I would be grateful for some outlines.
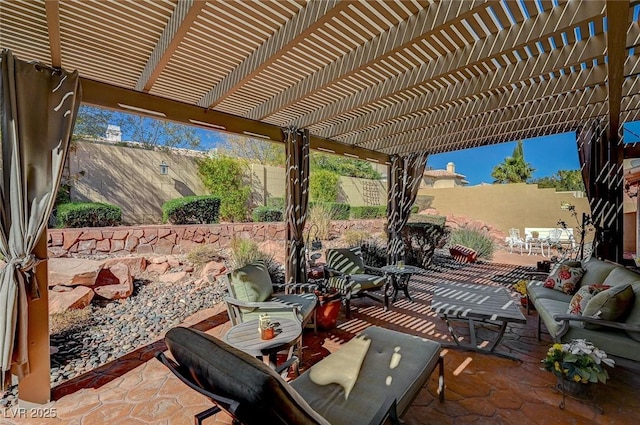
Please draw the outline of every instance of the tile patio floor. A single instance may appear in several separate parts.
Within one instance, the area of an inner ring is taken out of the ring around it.
[[[447,350],[445,358],[446,402],[441,405],[437,400],[435,374],[402,417],[407,425],[438,424],[637,424],[640,417],[640,374],[618,367],[610,371],[611,380],[605,385],[599,384],[595,389],[598,403],[604,410],[604,414],[596,414],[589,405],[568,398],[565,410],[558,409],[561,396],[553,391],[555,376],[539,369],[539,363],[550,344],[550,337],[544,333],[542,343],[535,339],[536,314],[532,312],[526,325],[510,325],[500,348],[518,356],[521,361],[452,349]],[[164,348],[163,342],[158,341],[87,374],[56,387],[53,396],[57,419],[9,419],[7,414],[0,416],[0,424],[86,425],[105,424],[192,424],[194,414],[211,406],[206,399],[184,385],[152,356],[155,352]],[[456,281],[495,284],[517,281],[526,267],[492,263],[481,263],[472,265],[451,265],[431,268],[426,275],[412,278],[410,291],[415,302],[400,298],[388,312],[372,301],[354,301],[358,308],[347,322],[341,313],[336,330],[317,333],[305,331],[302,367],[308,367],[370,325],[377,325],[441,341],[449,341],[445,324],[429,309],[433,290],[439,281]],[[229,328],[226,311],[221,304],[192,318],[186,324],[221,337]],[[206,420],[205,424],[230,424],[229,418],[221,414]]]

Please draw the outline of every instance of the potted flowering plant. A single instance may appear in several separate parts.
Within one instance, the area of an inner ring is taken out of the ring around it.
[[[521,298],[520,299],[522,305],[526,307],[527,301],[527,281],[525,280],[520,280],[512,286],[513,290],[514,290],[519,294]]]
[[[584,393],[590,383],[595,383],[600,382],[605,383],[609,376],[603,365],[614,367],[614,360],[608,357],[604,351],[595,347],[592,343],[583,339],[575,339],[565,344],[556,343],[548,350],[547,355],[542,361],[543,369],[552,372],[558,379],[559,388],[564,392],[572,394],[577,394]]]

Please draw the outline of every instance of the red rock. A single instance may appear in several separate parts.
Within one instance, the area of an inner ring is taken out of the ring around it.
[[[159,277],[159,281],[160,281],[164,283],[175,283],[187,277],[187,273],[184,271],[180,271],[182,272],[168,273],[164,274],[160,276]]]
[[[127,237],[129,232],[126,230],[119,230],[114,232],[112,239],[117,240],[123,240]]]
[[[49,298],[48,302],[49,306],[49,314],[61,313],[69,309],[79,309],[84,308],[89,305],[94,296],[93,290],[84,286],[78,286],[67,292],[57,292],[49,291]]]
[[[66,250],[61,247],[57,246],[53,246],[53,247],[48,248],[48,257],[51,258],[56,258],[65,257],[67,254],[67,250]]]
[[[98,276],[94,290],[96,294],[103,298],[112,300],[126,298],[132,294],[133,290],[133,280],[128,266],[122,263],[112,264],[110,268],[102,270]]]
[[[166,228],[165,228],[158,229],[157,234],[157,235],[159,239],[163,238],[167,236],[171,233],[170,229]]]
[[[51,238],[50,245],[55,247],[62,246],[63,244],[64,237],[62,232],[50,232],[49,234]]]
[[[161,239],[155,244],[154,249],[156,253],[161,254],[171,254],[173,251],[174,243],[170,241],[163,239]]]
[[[57,285],[74,286],[79,285],[90,286],[94,285],[97,277],[103,266],[102,262],[87,259],[65,258],[50,258],[48,262],[49,279],[48,279],[50,287]]]
[[[78,251],[84,254],[92,254],[94,251],[96,247],[96,241],[92,239],[93,240],[83,240],[79,242],[78,247]]]
[[[64,249],[69,250],[78,240],[83,231],[67,230],[64,234],[64,238],[63,247]]]
[[[135,250],[139,243],[139,238],[138,238],[134,236],[129,236],[126,241],[125,246],[126,250],[131,252]]]
[[[223,262],[213,261],[209,261],[211,262],[206,263],[201,272],[201,277],[206,278],[210,275],[210,276],[214,277],[222,275],[227,272],[227,268]]]
[[[166,263],[158,264],[149,264],[147,267],[146,271],[150,273],[154,273],[163,274],[170,268],[169,264],[165,262]]]
[[[175,268],[180,266],[180,262],[176,257],[172,256],[168,256],[167,259],[167,261],[170,266],[170,267]]]
[[[147,242],[151,242],[156,239],[157,239],[158,235],[158,231],[155,229],[146,228],[145,230],[144,228],[144,238],[145,238]]]
[[[121,251],[124,250],[125,246],[125,241],[123,240],[116,239],[112,239],[111,244],[111,252]]]
[[[154,257],[151,257],[148,261],[152,264],[161,264],[167,262],[167,257],[165,256],[158,256]]]
[[[109,252],[111,249],[111,241],[108,239],[104,239],[97,242],[95,247],[96,251],[103,252]]]
[[[141,244],[137,246],[136,252],[139,254],[151,254],[153,253],[153,249],[152,245],[148,244]]]
[[[126,257],[120,257],[116,258],[108,259],[104,262],[104,268],[110,268],[117,264],[123,264],[128,266],[130,273],[134,276],[138,275],[146,270],[147,264],[146,258],[139,256],[128,256]]]
[[[88,230],[90,231],[85,231],[79,238],[79,240],[83,241],[84,240],[102,240],[103,238],[102,231],[98,230]]]

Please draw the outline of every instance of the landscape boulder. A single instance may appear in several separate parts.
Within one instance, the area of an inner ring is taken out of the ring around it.
[[[49,277],[48,284],[50,288],[57,285],[72,286],[76,286],[80,285],[87,286],[91,286],[95,285],[97,277],[103,267],[103,262],[88,259],[70,258],[50,258],[48,262],[48,267]]]
[[[117,263],[112,265],[108,268],[103,268],[98,276],[94,290],[97,295],[103,298],[111,300],[127,298],[133,293],[133,279],[129,267],[123,263]]]
[[[80,285],[69,291],[63,292],[53,291],[49,291],[49,313],[52,314],[61,313],[70,309],[81,309],[87,307],[90,303],[94,296],[94,291],[88,287]]]

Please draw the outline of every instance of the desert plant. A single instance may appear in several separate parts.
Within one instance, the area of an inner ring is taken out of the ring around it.
[[[58,205],[56,217],[57,219],[57,227],[64,228],[96,227],[115,226],[122,224],[122,212],[120,207],[108,204],[100,203],[68,203]]]
[[[376,267],[381,267],[387,265],[387,248],[386,241],[380,238],[371,238],[364,241],[361,245],[362,255],[364,263],[369,266]]]
[[[485,233],[475,229],[467,228],[463,227],[463,228],[456,229],[451,232],[449,243],[451,245],[462,245],[476,251],[479,258],[483,258],[489,260],[491,259],[495,250],[495,242],[487,235]]]
[[[230,258],[233,268],[239,268],[257,261],[263,261],[267,267],[272,283],[280,283],[284,282],[284,268],[275,259],[272,254],[268,254],[260,250],[256,242],[245,238],[235,237],[230,240]]]
[[[342,236],[346,245],[350,247],[361,246],[371,236],[369,232],[361,230],[349,229],[344,232]]]
[[[322,240],[328,240],[330,236],[331,224],[331,210],[324,204],[320,203],[311,205],[308,212],[307,217],[308,224],[317,226],[317,237]]]
[[[221,200],[217,197],[211,196],[187,196],[189,197],[178,198],[167,201],[162,205],[163,217],[163,223],[168,221],[172,224],[205,224],[218,223]]]
[[[449,233],[449,228],[444,225],[444,219],[440,220],[439,216],[425,216],[415,215],[405,226],[402,231],[402,238],[405,249],[405,260],[407,264],[424,268],[428,268],[431,264],[433,257],[436,248],[440,248],[444,245]],[[415,221],[419,218],[429,218],[426,222]]]
[[[318,170],[311,173],[309,187],[310,198],[315,201],[320,202],[336,202],[338,197],[339,187],[339,175],[330,171],[324,170]]]
[[[220,250],[211,245],[202,245],[194,248],[189,252],[186,259],[196,266],[201,266],[211,261],[223,261],[224,258],[220,255]]]

